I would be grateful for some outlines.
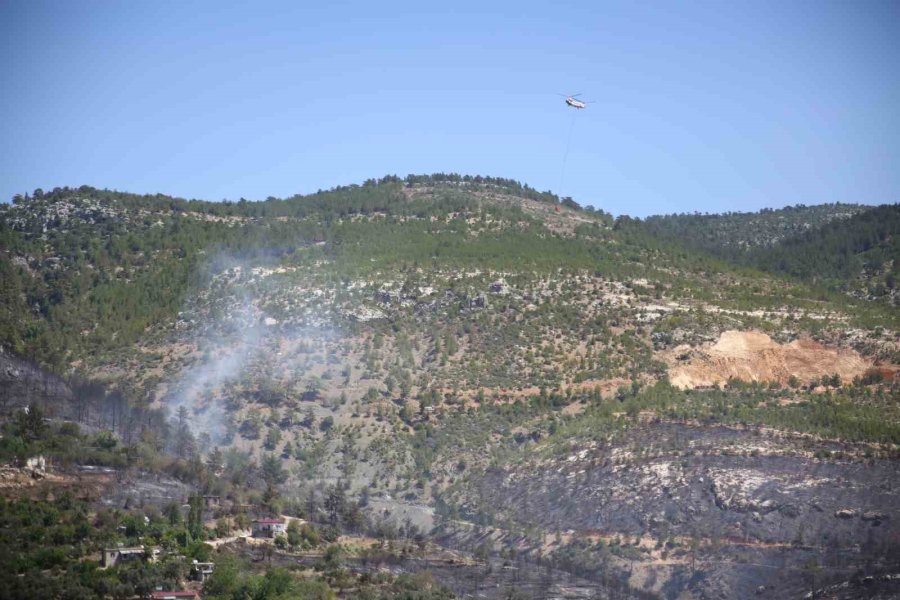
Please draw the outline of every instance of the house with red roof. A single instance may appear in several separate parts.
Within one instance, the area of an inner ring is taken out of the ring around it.
[[[286,532],[286,524],[281,518],[262,518],[252,521],[251,526],[252,536],[260,538],[273,538]]]

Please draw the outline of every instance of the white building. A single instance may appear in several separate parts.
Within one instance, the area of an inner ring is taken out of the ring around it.
[[[252,536],[254,537],[273,538],[286,532],[286,525],[282,519],[270,519],[257,519],[252,522]]]

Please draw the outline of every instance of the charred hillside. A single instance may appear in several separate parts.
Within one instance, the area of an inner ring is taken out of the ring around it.
[[[439,598],[486,594],[490,597],[799,597],[818,589],[890,589],[897,564],[896,470],[900,429],[897,396],[900,361],[900,322],[889,297],[786,269],[764,269],[747,258],[790,248],[799,260],[817,240],[863,269],[834,270],[845,281],[878,271],[886,289],[896,257],[893,207],[828,206],[715,217],[618,218],[506,179],[437,174],[381,179],[293,198],[219,203],[82,188],[36,192],[0,209],[1,457],[11,469],[1,508],[15,533],[0,554],[13,576],[56,568],[47,585],[70,587],[103,544],[160,545],[172,554],[142,580],[126,567],[105,572],[125,586],[183,582],[174,556],[214,557],[252,583],[262,564],[318,565],[317,584],[347,598],[360,589],[392,598],[418,586]],[[39,543],[23,497],[50,512],[61,492],[88,488],[63,510],[68,528]],[[298,523],[279,543],[244,542],[251,519],[262,516]],[[40,455],[58,470],[37,483],[20,467]],[[867,249],[835,241],[842,230],[874,241]],[[96,536],[82,529],[88,514],[99,515]],[[86,574],[76,585],[101,590],[100,579]],[[713,248],[740,239],[740,252]]]

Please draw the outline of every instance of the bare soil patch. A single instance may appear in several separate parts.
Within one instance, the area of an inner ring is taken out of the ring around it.
[[[853,350],[828,347],[808,338],[796,340],[787,344],[780,344],[774,341],[765,333],[754,331],[745,332],[732,330],[723,332],[716,343],[698,348],[680,346],[663,354],[663,358],[669,365],[669,379],[674,386],[684,389],[720,385],[732,378],[748,381],[774,381],[785,385],[793,375],[805,384],[826,375],[838,374],[845,381],[862,376],[873,364]]]

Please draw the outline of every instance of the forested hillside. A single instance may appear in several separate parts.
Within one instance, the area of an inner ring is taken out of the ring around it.
[[[750,253],[748,262],[766,271],[835,285],[843,282],[852,290],[861,281],[868,285],[867,293],[874,298],[894,297],[900,276],[900,210],[900,204],[875,207],[844,220],[831,221],[818,229],[785,239],[771,247],[758,249]]]
[[[896,399],[900,361],[900,315],[889,301],[896,262],[897,207],[824,206],[743,215],[618,218],[506,179],[439,174],[377,180],[288,199],[218,203],[81,188],[36,192],[0,209],[0,456],[7,464],[0,478],[0,516],[14,533],[0,548],[12,585],[43,568],[51,597],[69,590],[117,597],[186,582],[179,556],[217,561],[224,574],[201,587],[213,598],[282,597],[259,590],[314,590],[316,598],[583,597],[786,597],[865,576],[885,577],[899,569],[895,478],[900,430]],[[168,556],[154,567],[97,569],[96,552],[114,542],[162,547]],[[292,529],[268,544],[245,544],[250,518],[263,515],[295,520]],[[56,470],[35,484],[27,461],[41,456]],[[92,489],[53,512],[53,497],[82,485]],[[48,513],[61,519],[38,544],[29,542]],[[23,496],[40,503],[31,513]],[[223,504],[200,506],[210,496]]]
[[[773,246],[786,239],[818,229],[832,221],[848,219],[871,208],[863,205],[838,203],[813,206],[798,205],[777,209],[765,209],[755,213],[730,212],[719,214],[682,214],[651,216],[645,220],[645,227],[654,233],[673,237],[692,247],[725,257],[732,258],[740,257],[750,249]]]
[[[57,369],[77,357],[134,342],[149,329],[174,317],[190,285],[203,285],[197,274],[215,266],[217,258],[276,260],[316,246],[315,254],[324,258],[344,258],[348,268],[357,268],[372,251],[390,261],[427,262],[441,255],[471,263],[489,263],[509,255],[525,261],[562,262],[565,252],[557,249],[555,257],[521,240],[532,240],[527,231],[496,227],[492,235],[462,246],[469,224],[453,223],[446,242],[432,235],[435,226],[425,225],[431,218],[465,212],[497,220],[530,220],[517,207],[483,203],[467,192],[507,194],[557,206],[557,197],[505,179],[436,174],[431,176],[390,177],[306,196],[252,202],[220,203],[186,200],[161,196],[143,196],[88,188],[59,188],[47,193],[37,189],[32,197],[17,196],[11,206],[0,207],[0,269],[2,273],[0,341],[15,351],[32,356]],[[431,186],[436,183],[442,188],[432,197],[418,198],[403,192],[414,186]],[[519,243],[520,247],[508,253],[506,245]],[[599,224],[606,217],[600,212],[594,221]],[[384,222],[367,218],[388,217]]]
[[[680,244],[720,257],[740,266],[750,266],[771,273],[812,282],[864,297],[896,302],[896,283],[900,268],[895,259],[899,255],[897,233],[900,229],[900,205],[886,205],[875,207],[847,204],[835,204],[808,207],[799,206],[776,210],[765,210],[758,213],[732,213],[720,215],[674,215],[648,218],[641,225],[648,233],[670,239]]]

